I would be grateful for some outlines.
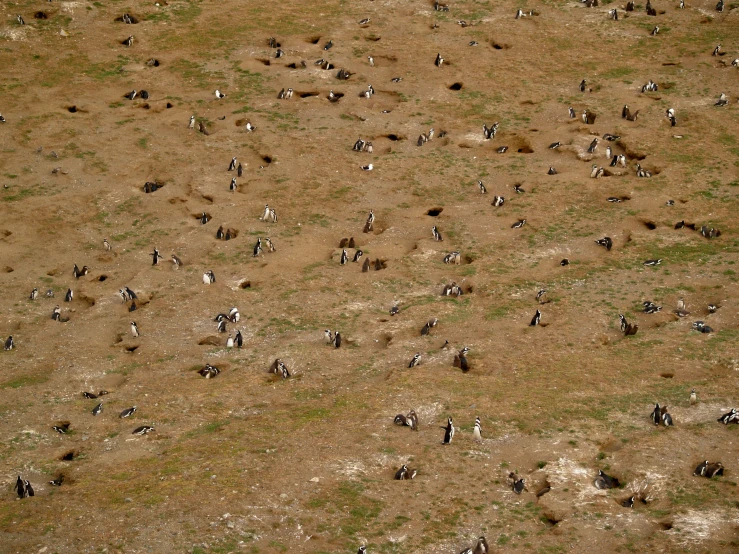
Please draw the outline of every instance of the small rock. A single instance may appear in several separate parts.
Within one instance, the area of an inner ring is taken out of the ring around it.
[[[132,499],[130,498],[126,498],[125,497],[124,502],[128,503],[132,502]]]
[[[315,483],[319,482],[319,478],[318,477],[314,477],[310,479],[310,482],[314,482]]]

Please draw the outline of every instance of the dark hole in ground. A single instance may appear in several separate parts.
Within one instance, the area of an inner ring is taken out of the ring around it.
[[[365,38],[367,41],[371,41],[375,42],[381,40],[381,37],[376,35],[370,35]]]
[[[267,155],[262,155],[261,157],[264,162],[268,164],[271,164],[273,160],[273,159],[271,156]]]
[[[38,11],[34,13],[34,17],[35,19],[44,20],[48,19],[48,15],[46,12],[42,11]]]
[[[70,461],[74,460],[77,456],[77,453],[73,450],[72,450],[63,454],[60,458],[60,460],[65,461]]]
[[[210,203],[212,203],[215,201],[214,200],[213,196],[205,194],[201,195],[201,197],[205,200]],[[203,215],[201,213],[199,216],[195,216],[199,218]],[[210,217],[209,215],[208,213],[208,217]]]
[[[139,348],[139,345],[133,345],[131,346],[126,346],[125,349],[128,352],[133,352]]]
[[[528,153],[526,154],[532,153],[534,152],[532,148],[526,145],[524,145],[517,150],[517,152],[522,153]]]
[[[642,221],[643,224],[647,229],[651,230],[655,230],[656,228],[657,227],[655,223],[651,221]]]
[[[108,279],[107,275],[103,275],[105,274],[101,275],[100,275],[97,280],[101,282],[103,282]]]
[[[674,377],[674,373],[664,372],[666,373],[660,373],[660,377],[668,379],[672,379]]]
[[[166,109],[169,109],[173,108],[173,104],[172,104],[169,102],[167,102],[166,107]]]
[[[150,109],[150,105],[147,103],[145,103],[140,106],[143,109]]]
[[[301,69],[305,68],[305,66],[301,64],[298,64],[294,62],[291,63],[286,66],[287,67],[293,69]]]
[[[494,49],[499,50],[505,50],[510,48],[510,46],[511,45],[494,42],[493,41],[492,45]]]
[[[305,92],[302,92],[298,93],[301,98],[305,98],[319,95],[319,92],[315,91],[309,91]]]
[[[465,255],[463,259],[465,264],[472,264],[474,261],[476,259],[469,255]]]
[[[669,530],[673,528],[673,524],[670,522],[663,522],[659,523],[660,528],[665,531]]]
[[[428,210],[426,214],[433,217],[437,217],[441,212],[442,214],[443,208],[439,207],[437,208],[433,208]]]
[[[220,337],[214,336],[209,336],[202,339],[198,342],[198,345],[219,346],[222,346],[224,341]]]
[[[314,36],[306,39],[306,42],[313,44],[317,44],[320,41],[321,37],[319,36]]]
[[[393,133],[389,133],[391,134],[381,135],[383,136],[386,138],[387,138],[392,141],[397,141],[402,140],[402,137]]]
[[[70,106],[66,109],[71,113],[75,113],[78,111],[76,106],[74,104],[73,106]]]
[[[251,288],[251,283],[249,280],[245,280],[240,283],[239,286],[242,289],[246,289]]]
[[[259,61],[266,66],[270,66],[271,65],[271,61],[268,59],[261,58],[257,58],[258,62]]]
[[[456,82],[449,86],[450,91],[451,90],[458,91],[462,89],[463,87],[463,83],[459,82]]]
[[[4,269],[4,272],[7,273],[11,273],[15,270],[12,267],[8,266],[7,265]]]

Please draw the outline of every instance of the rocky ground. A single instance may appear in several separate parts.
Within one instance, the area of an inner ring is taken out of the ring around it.
[[[716,418],[737,406],[738,333],[739,81],[739,5],[727,3],[720,14],[712,1],[655,1],[656,16],[612,2],[589,8],[577,2],[452,1],[448,12],[435,11],[433,2],[380,0],[262,3],[227,0],[72,2],[17,1],[1,4],[0,161],[0,338],[14,337],[15,348],[0,354],[1,552],[357,552],[459,552],[484,535],[494,552],[735,552],[738,545],[737,426],[717,423]],[[364,258],[341,266],[340,239],[353,237]],[[723,462],[725,475],[709,479],[692,475],[699,461]],[[656,402],[668,406],[675,427],[653,426],[649,416]],[[237,306],[242,318],[218,334],[214,316]],[[599,469],[620,479],[621,488],[599,491],[593,484]],[[19,500],[12,488],[19,473],[33,484],[36,496]],[[419,432],[392,424],[395,414],[417,411]],[[269,236],[277,250],[252,257],[255,241]],[[286,380],[267,371],[278,356],[292,373]],[[468,345],[469,372],[454,367],[454,354]],[[410,482],[392,479],[403,463],[419,472]],[[451,445],[441,445],[448,416],[458,428]],[[117,292],[126,286],[138,295],[135,313]],[[342,332],[341,349],[325,344],[326,328]],[[527,490],[518,495],[511,490],[509,472],[524,478]],[[228,332],[242,332],[243,348],[226,349]],[[624,337],[618,315],[639,326],[636,335]],[[610,167],[607,148],[627,159],[627,167]],[[211,380],[197,374],[208,362],[222,371]],[[352,151],[358,137],[373,143],[373,153]],[[482,126],[500,122],[495,139],[484,140]],[[454,281],[465,293],[458,298],[440,295]],[[278,222],[260,221],[265,204],[276,210]],[[244,169],[241,178],[226,170],[234,156]],[[621,118],[623,104],[640,114],[635,122]],[[644,300],[663,307],[657,314],[642,313]],[[228,241],[215,238],[219,225],[236,235]],[[460,265],[442,263],[451,251],[460,251]],[[473,441],[473,425],[481,417],[482,442]],[[594,242],[607,235],[614,241],[610,252]],[[691,329],[700,319],[714,330],[704,334]],[[721,230],[714,239],[701,236],[701,226]],[[424,337],[420,328],[434,317],[439,323]],[[372,231],[362,232],[371,209],[376,217]],[[155,427],[147,436],[131,434],[142,424]],[[604,177],[590,178],[592,165],[604,166]],[[135,404],[135,415],[121,420],[117,414]],[[579,117],[585,109],[597,117],[591,125]],[[681,297],[690,315],[674,315]],[[110,393],[96,400],[81,395],[102,390]],[[135,319],[142,336],[132,337],[130,321]],[[637,162],[653,176],[637,178]],[[75,279],[73,264],[90,272]],[[152,267],[155,247],[165,259]],[[538,308],[542,324],[528,326]],[[651,79],[659,90],[640,92]],[[68,421],[66,435],[51,429]],[[433,127],[432,141],[416,144]],[[633,509],[620,503],[635,494]],[[209,269],[217,282],[202,283]],[[714,106],[722,92],[729,105]],[[664,114],[674,108],[676,127]],[[50,318],[58,304],[62,322]],[[161,188],[145,194],[147,181]],[[292,99],[276,98],[291,87]]]

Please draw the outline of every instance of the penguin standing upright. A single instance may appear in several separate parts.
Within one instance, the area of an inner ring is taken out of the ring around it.
[[[535,314],[530,323],[530,326],[535,326],[539,325],[541,317],[541,311],[537,309]]]
[[[131,321],[130,324],[131,331],[133,336],[136,337],[140,337],[140,333],[137,325],[135,321]]]
[[[452,417],[448,417],[448,421],[446,427],[442,427],[445,431],[444,438],[442,442],[444,444],[451,444],[455,431],[453,424]]]
[[[4,344],[4,350],[8,351],[14,349],[14,344],[13,337],[14,336],[10,335]]]
[[[334,335],[333,342],[334,347],[338,349],[341,346],[342,340],[341,336],[338,330],[337,330]]]
[[[473,437],[477,442],[481,442],[482,441],[481,432],[481,425],[480,418],[476,417],[475,425],[473,431]]]

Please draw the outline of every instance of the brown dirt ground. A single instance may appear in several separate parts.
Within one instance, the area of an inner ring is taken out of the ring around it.
[[[735,552],[738,546],[737,429],[715,423],[737,401],[739,150],[737,4],[715,13],[713,1],[655,1],[659,16],[625,12],[615,3],[589,9],[576,2],[453,1],[449,13],[435,12],[427,0],[294,2],[172,1],[48,2],[20,0],[1,4],[0,161],[0,270],[0,336],[14,335],[17,348],[0,356],[1,552],[355,552],[363,542],[370,552],[459,552],[483,533],[495,552]],[[594,136],[621,134],[613,152],[629,156],[629,166],[599,180],[589,178],[591,164],[607,165],[604,140],[593,157],[584,152]],[[212,317],[234,305],[241,309],[244,349],[227,352]],[[362,273],[358,264],[339,265],[339,240],[352,235],[368,257],[385,260],[386,269]],[[139,294],[139,340],[130,336],[128,311],[116,292],[126,285]],[[469,374],[454,368],[443,341],[471,348]],[[670,405],[675,428],[653,427],[648,418],[654,402]],[[691,476],[703,459],[723,461],[727,475],[711,480]],[[624,489],[602,492],[591,485],[599,468],[622,479]],[[35,484],[36,498],[18,501],[10,490],[18,473]],[[712,240],[673,225],[677,220],[720,228],[722,235]],[[246,169],[236,193],[229,192],[228,162],[235,155]],[[420,432],[393,426],[393,416],[416,408]],[[294,375],[284,382],[265,372],[276,356],[286,360]],[[100,417],[80,392],[109,389]],[[541,287],[549,291],[540,327],[529,328]],[[271,236],[278,251],[252,258],[256,237]],[[442,426],[450,414],[459,428],[451,446],[441,446]],[[624,339],[618,328],[619,312],[640,325],[638,335]],[[346,344],[334,351],[322,338],[324,328],[340,329]],[[567,118],[568,106],[597,113],[593,126]],[[405,462],[419,470],[414,481],[393,482],[393,473]],[[513,470],[526,479],[528,492],[514,496],[506,477]],[[455,280],[469,292],[458,299],[440,297],[442,286]],[[618,504],[634,490],[650,500],[629,510]],[[481,124],[500,121],[500,131],[493,141],[482,141]],[[211,381],[195,373],[208,361],[223,371]],[[239,231],[229,243],[214,239],[219,224]],[[373,154],[351,151],[358,136],[374,142]],[[278,224],[259,221],[265,202],[278,211]],[[682,296],[692,314],[680,320],[671,313]],[[640,313],[644,299],[665,306],[658,315]],[[186,126],[192,113],[209,128],[208,136]],[[707,336],[689,329],[700,318],[717,331]],[[377,215],[374,234],[361,233],[370,208]],[[635,123],[619,117],[624,103],[641,114]],[[471,441],[475,416],[482,419],[483,443]],[[432,126],[438,137],[418,148],[416,138]],[[452,249],[462,252],[460,267],[440,261]],[[149,101],[122,98],[131,89],[150,91]],[[431,316],[440,320],[427,338],[418,332]],[[278,39],[286,56],[276,60],[267,38]],[[655,174],[650,180],[635,177],[636,161]],[[610,253],[593,242],[607,234],[615,241]],[[59,435],[50,426],[70,420],[72,433]],[[157,429],[143,438],[130,433],[144,423]],[[90,274],[75,281],[70,269],[87,264]],[[156,246],[166,259],[156,268],[148,255]],[[149,195],[141,187],[156,179],[166,186]],[[514,21],[518,5],[540,14]],[[661,86],[657,93],[638,92],[650,78]],[[679,125],[672,129],[663,112],[674,107]],[[276,100],[280,88],[295,88],[292,100]],[[132,26],[115,20],[128,11],[139,20]],[[712,106],[721,91],[730,97],[729,107]],[[420,367],[406,369],[415,351],[424,355]],[[207,287],[200,276],[210,268],[218,281]],[[330,72],[313,65],[321,57],[336,65]],[[129,420],[116,415],[133,404],[139,409]],[[68,323],[49,319],[57,303]],[[377,92],[371,99],[358,98],[369,82]],[[185,262],[177,272],[168,259],[174,252]],[[347,82],[334,78],[341,67],[354,73]],[[335,104],[326,100],[330,88],[345,95]],[[507,197],[501,209],[490,206],[493,194]],[[655,269],[641,265],[648,257],[665,260]],[[537,500],[534,493],[547,481],[552,491]],[[58,489],[46,484],[61,473],[66,481]],[[196,217],[204,210],[214,218],[203,227]],[[698,389],[699,405],[687,403],[692,387]],[[68,286],[76,293],[72,304],[62,302]],[[440,69],[432,64],[438,51],[447,59]],[[476,179],[485,181],[489,194],[479,195]],[[387,311],[397,301],[402,313],[392,318]],[[621,12],[620,22],[608,19],[612,7]],[[445,241],[431,240],[434,223]],[[726,56],[710,56],[719,42]],[[629,197],[613,205],[607,196]]]

